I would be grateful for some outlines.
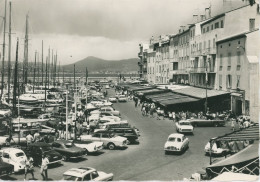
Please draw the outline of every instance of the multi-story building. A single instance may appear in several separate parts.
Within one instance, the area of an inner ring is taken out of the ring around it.
[[[156,79],[155,74],[155,67],[156,53],[154,44],[153,39],[154,38],[151,38],[149,48],[147,54],[147,79],[148,83],[152,83],[151,84],[155,83]]]
[[[139,44],[140,52],[138,54],[139,59],[140,57],[140,61],[138,63],[139,69],[138,74],[139,72],[140,79],[148,80],[147,79],[147,53],[149,46],[148,44]]]
[[[177,83],[181,80],[179,79],[178,78],[179,61],[178,57],[179,58],[178,48],[179,38],[178,34],[176,35],[170,36],[170,51],[169,49],[170,57],[170,64],[169,68],[170,67],[169,71],[171,76],[171,80],[173,83]]]
[[[223,32],[224,39],[217,41],[217,65],[216,88],[221,90],[230,91],[231,93],[231,110],[238,115],[243,114],[250,114],[252,121],[258,121],[259,113],[258,97],[259,91],[259,49],[260,45],[258,28],[259,26],[259,16],[257,6],[256,4],[252,6],[248,5],[226,13],[225,16],[225,29]]]
[[[213,89],[215,87],[216,71],[216,41],[221,39],[223,33],[224,27],[224,20],[225,14],[220,14],[220,15],[213,17],[190,26],[190,33],[191,41],[190,45],[191,53],[191,58],[190,81],[190,85],[201,87],[208,87]]]

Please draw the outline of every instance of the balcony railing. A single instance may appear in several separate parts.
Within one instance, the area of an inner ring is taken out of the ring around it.
[[[194,68],[190,68],[190,72],[193,73],[205,73],[206,72],[206,68],[204,67],[192,67]]]
[[[144,63],[139,61],[138,64],[138,66],[142,66],[143,64]]]
[[[142,57],[144,55],[141,53],[142,52],[138,53],[138,57]]]

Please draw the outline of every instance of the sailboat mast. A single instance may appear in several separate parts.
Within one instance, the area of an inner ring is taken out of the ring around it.
[[[28,20],[29,16],[27,13],[26,18],[26,26],[25,35],[24,50],[24,70],[23,68],[24,72],[24,84],[27,84],[28,74]]]
[[[36,69],[35,71],[36,67],[36,63],[37,51],[35,51],[35,59],[34,68],[33,81],[33,92],[34,94],[35,82],[35,77]]]
[[[9,47],[8,52],[8,102],[9,104],[10,96],[10,88],[11,72],[11,2],[9,2],[9,9],[10,7],[9,12],[9,45],[8,49]]]
[[[42,42],[42,87],[44,83],[43,79],[44,75],[44,70],[43,57],[44,57],[43,54],[43,39]]]
[[[49,86],[50,74],[49,76],[50,68],[50,48],[49,46],[48,55],[48,64],[47,62],[48,68],[47,70],[48,74],[48,88],[49,90]]]
[[[53,69],[54,65],[53,67],[54,63],[54,59],[53,52],[53,48],[52,51],[52,56],[51,69],[50,76],[51,74],[51,82],[53,86],[54,82],[54,78],[53,80],[54,76],[53,78],[53,71],[54,73]]]
[[[14,70],[14,80],[13,95],[13,110],[15,113],[15,114],[17,113],[16,108],[16,97],[17,93],[16,95],[17,87],[17,80],[18,64],[18,50],[19,42],[19,38],[17,38],[16,53],[15,69]]]
[[[1,97],[0,99],[2,99],[3,92],[4,86],[4,77],[5,69],[4,71],[5,57],[5,40],[6,24],[6,8],[7,0],[5,0],[5,14],[3,18],[4,22],[3,38],[3,45],[2,60],[2,74],[1,89]]]

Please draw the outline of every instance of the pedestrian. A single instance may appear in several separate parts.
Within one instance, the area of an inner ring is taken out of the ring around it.
[[[43,154],[42,157],[41,172],[41,174],[43,178],[43,180],[48,180],[48,170],[47,172],[48,168],[49,160],[45,154]]]
[[[34,138],[31,134],[32,133],[28,133],[28,135],[26,137],[27,146],[33,142]]]
[[[175,117],[176,119],[175,112],[172,112],[172,117],[174,123],[175,121]]]
[[[231,126],[233,132],[235,129],[235,120],[233,119],[231,119]]]
[[[156,111],[157,113],[157,120],[160,120],[161,110],[160,112],[160,107],[158,107]]]
[[[34,142],[39,142],[41,137],[40,136],[39,132],[37,130],[34,135]]]
[[[25,173],[24,180],[26,181],[27,174],[30,173],[31,173],[33,181],[35,179],[34,176],[34,171],[33,166],[34,168],[33,164],[34,160],[33,159],[29,154],[25,160]]]

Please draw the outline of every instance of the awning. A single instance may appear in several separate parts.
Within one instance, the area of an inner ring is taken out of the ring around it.
[[[192,87],[187,88],[177,89],[173,90],[173,92],[189,96],[201,99],[206,98],[206,89],[202,88]],[[207,93],[207,97],[212,97],[222,95],[230,94],[231,93],[223,91],[217,90],[209,90],[208,88]]]
[[[206,168],[206,173],[207,171],[208,176],[214,177],[224,172],[232,172],[249,174],[254,175],[259,175],[259,157],[258,150],[259,146],[258,142],[254,143],[255,144],[250,145],[239,152],[221,161],[211,165]]]
[[[235,141],[252,140],[259,140],[259,124],[257,123],[253,126],[248,127],[250,128],[246,128],[223,135],[213,139],[215,141]]]
[[[162,93],[170,92],[167,90],[158,89],[154,88],[154,89],[145,90],[137,91],[135,92],[139,95],[148,95]]]
[[[215,181],[221,181],[219,182],[226,181],[258,181],[259,177],[260,176],[246,174],[240,173],[229,172],[225,172],[216,177],[210,180]]]
[[[167,106],[172,105],[185,103],[196,102],[200,100],[198,99],[197,99],[189,97],[183,96],[178,96],[180,97],[176,98],[164,100],[159,101],[160,105],[167,107]]]

